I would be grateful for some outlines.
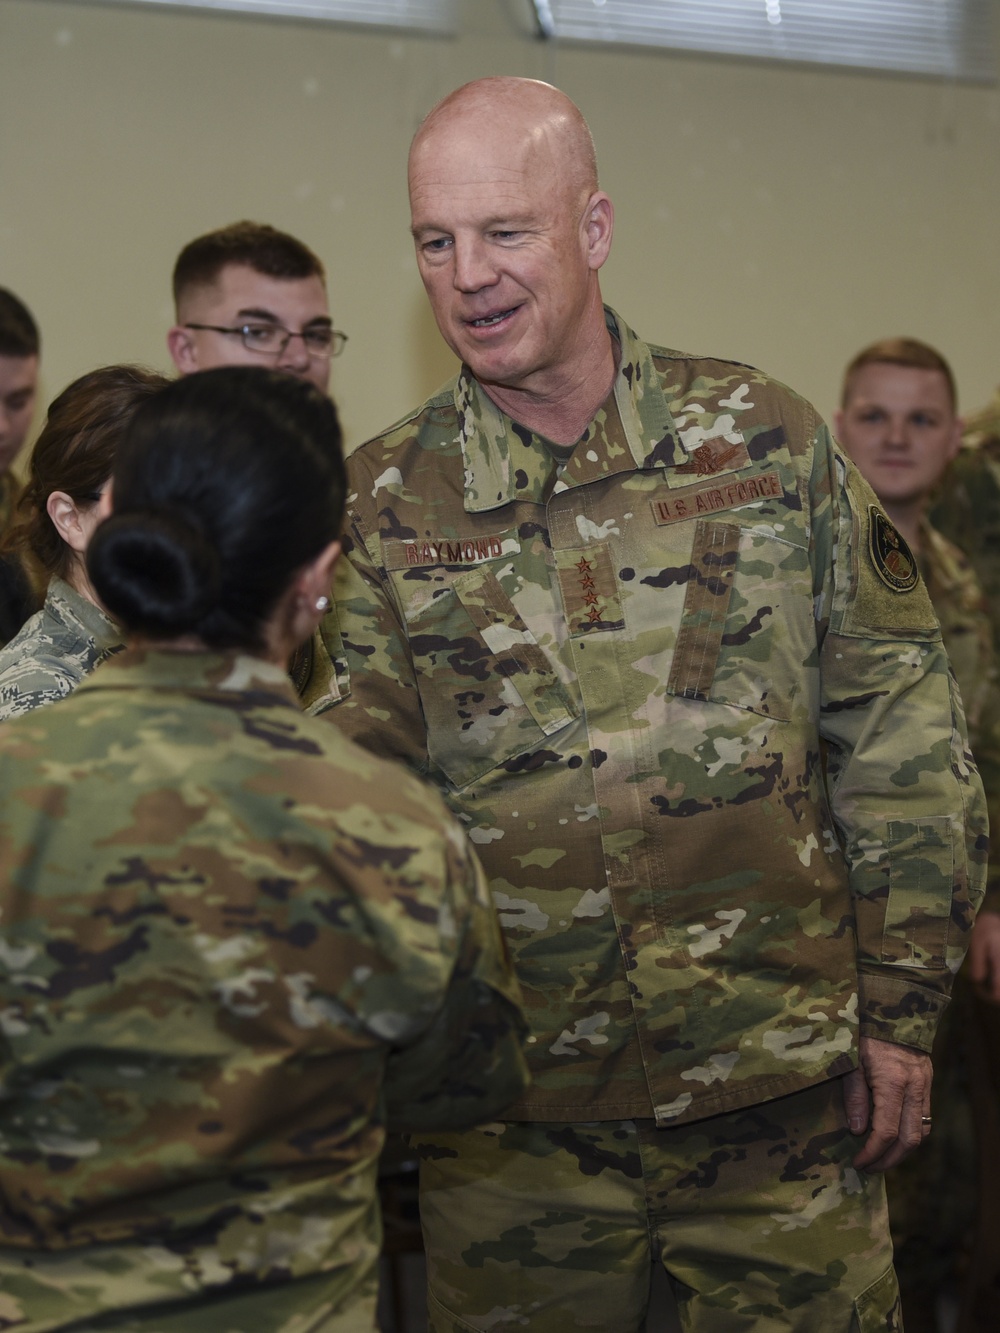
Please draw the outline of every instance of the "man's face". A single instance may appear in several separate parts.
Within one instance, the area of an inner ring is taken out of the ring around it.
[[[588,226],[593,199],[574,187],[545,143],[532,143],[516,128],[505,134],[502,124],[484,136],[479,122],[472,128],[453,123],[433,130],[414,146],[410,169],[411,213],[418,265],[438,326],[446,342],[482,382],[545,395],[583,356],[593,328],[584,316],[595,299],[600,300],[595,276],[607,250],[594,251]]]
[[[960,445],[962,423],[955,415],[944,374],[939,371],[879,362],[864,364],[852,377],[846,406],[835,415],[839,440],[884,504],[919,502],[931,494]]]
[[[297,335],[313,327],[331,327],[325,286],[319,277],[281,279],[263,275],[244,265],[228,265],[213,286],[193,288],[181,296],[177,325],[168,333],[168,346],[179,373],[186,374],[221,366],[252,365],[282,370],[313,383],[322,391],[327,392],[330,370],[330,356],[311,356],[301,337],[292,337],[280,353],[263,354],[246,348],[240,334],[182,327],[194,323],[236,329],[248,323],[277,325]]]
[[[0,473],[6,472],[20,450],[27,436],[33,416],[37,388],[38,356],[21,357],[0,355]]]

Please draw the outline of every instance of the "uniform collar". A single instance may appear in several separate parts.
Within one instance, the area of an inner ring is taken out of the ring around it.
[[[465,467],[465,510],[472,513],[490,511],[518,499],[541,503],[553,494],[621,472],[662,467],[687,459],[648,348],[610,307],[604,306],[605,322],[621,353],[613,390],[575,446],[554,488],[550,485],[554,463],[550,444],[503,413],[484,392],[466,365],[455,383],[454,395]]]
[[[106,651],[120,645],[122,640],[121,630],[101,608],[86,598],[67,582],[55,575],[51,580],[46,591],[46,601],[49,611],[70,628],[93,640],[99,650]]]
[[[187,691],[226,691],[274,696],[276,701],[286,702],[300,712],[293,687],[286,673],[275,664],[238,652],[180,652],[130,648],[109,659],[81,683],[78,690],[148,688]]]

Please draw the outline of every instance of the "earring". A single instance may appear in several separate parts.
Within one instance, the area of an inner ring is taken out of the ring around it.
[[[320,596],[316,601],[315,606],[315,610],[319,612],[324,612],[329,608],[330,604],[329,598],[326,596]]]

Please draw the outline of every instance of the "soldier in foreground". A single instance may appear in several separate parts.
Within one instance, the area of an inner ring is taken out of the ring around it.
[[[525,1086],[517,996],[482,873],[438,796],[302,714],[282,665],[294,644],[313,631],[325,604],[344,495],[335,416],[328,398],[282,374],[225,368],[173,383],[138,410],[115,463],[113,513],[88,546],[88,570],[99,597],[129,634],[129,649],[103,664],[67,699],[0,727],[0,907],[3,935],[0,1137],[0,1323],[27,1332],[114,1328],[153,1333],[359,1333],[373,1329],[380,1227],[374,1174],[386,1130],[474,1124],[495,1115]]]
[[[653,1262],[671,1275],[685,1329],[889,1329],[899,1319],[881,1173],[929,1131],[930,1045],[982,891],[983,803],[932,608],[903,542],[807,403],[752,368],[647,346],[601,298],[598,275],[612,245],[613,205],[598,185],[591,138],[577,108],[558,90],[532,81],[492,77],[460,88],[431,111],[411,146],[409,184],[417,262],[442,334],[464,364],[452,385],[349,458],[349,538],[325,635],[339,673],[329,720],[373,750],[401,758],[441,789],[481,854],[526,998],[532,1085],[499,1124],[422,1141],[422,1209],[433,1330],[632,1333],[643,1326]]]
[[[916,559],[941,625],[944,642],[961,690],[973,752],[986,788],[992,828],[997,826],[997,799],[1000,794],[1000,718],[992,630],[976,575],[963,551],[938,532],[927,517],[928,506],[960,444],[963,421],[958,417],[954,377],[946,360],[932,347],[913,339],[892,337],[861,350],[845,370],[841,407],[836,416],[837,437],[872,487]],[[976,1194],[996,1195],[996,1180],[983,1174],[975,1134],[970,1131],[970,1097],[991,1090],[1000,1048],[992,1034],[997,1028],[995,1005],[1000,999],[1000,912],[992,885],[973,929],[968,967],[957,976],[952,1001],[938,1030],[933,1053],[935,1132],[922,1150],[889,1174],[887,1185],[895,1258],[907,1333],[933,1333],[938,1329],[937,1298],[943,1292],[955,1293],[968,1284],[970,1236],[974,1233]],[[995,1298],[987,1320],[962,1324],[965,1331],[995,1329],[998,1310]],[[998,1118],[994,1091],[992,1119]]]

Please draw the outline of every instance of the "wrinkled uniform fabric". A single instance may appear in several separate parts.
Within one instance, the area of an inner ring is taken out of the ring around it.
[[[648,348],[609,312],[623,349],[616,387],[558,476],[550,448],[500,413],[467,373],[396,428],[350,455],[349,547],[323,633],[338,671],[331,721],[370,748],[403,759],[441,788],[481,854],[522,983],[532,1029],[532,1085],[511,1118],[698,1118],[793,1091],[854,1066],[858,1032],[928,1050],[983,889],[983,801],[928,595],[907,570],[881,578],[871,551],[876,500],[804,401],[751,368]]]
[[[44,604],[0,653],[0,722],[66,696],[102,661],[122,647],[121,631],[101,609],[85,598],[61,578],[55,577],[49,583]]]
[[[604,1326],[589,1304],[583,1268],[603,1271],[612,1304],[648,1280],[653,1216],[642,1253],[608,1262],[609,1240],[667,1177],[646,1157],[627,1203],[610,1167],[579,1163],[580,1214],[553,1246],[545,1240],[563,1216],[548,1205],[567,1160],[546,1148],[551,1126],[633,1120],[642,1135],[657,1127],[667,1156],[741,1110],[822,1085],[856,1065],[859,1033],[928,1050],[981,895],[985,844],[982,796],[932,608],[909,555],[809,404],[750,367],[648,347],[608,310],[621,358],[613,391],[573,449],[556,448],[500,413],[467,371],[411,416],[349,457],[349,520],[334,609],[321,626],[333,676],[315,709],[371,750],[401,759],[440,788],[480,852],[526,997],[532,1087],[505,1115],[534,1145],[508,1207],[496,1206],[477,1131],[420,1144],[428,1242],[434,1330],[531,1328],[539,1333]],[[869,1299],[862,1328],[893,1328],[896,1305],[880,1181],[862,1181],[842,1157],[824,1167],[825,1195],[852,1218],[817,1227],[799,1181],[774,1167],[774,1201],[808,1227],[816,1280],[837,1276],[839,1311]],[[735,1284],[728,1328],[759,1327]],[[718,1165],[709,1148],[685,1168],[710,1183]],[[700,1259],[710,1265],[718,1236],[703,1220]],[[467,1239],[470,1226],[498,1237],[489,1254]],[[788,1310],[810,1274],[789,1274]],[[749,1229],[744,1257],[751,1267],[762,1240]],[[558,1288],[559,1266],[577,1270],[580,1283]],[[860,1234],[870,1238],[863,1264],[854,1264]],[[844,1142],[843,1108],[830,1141]],[[736,1206],[732,1184],[718,1203]]]
[[[375,1266],[381,1240],[374,1176],[386,1125],[426,1129],[471,1124],[497,1113],[524,1085],[516,992],[481,871],[436,795],[301,713],[286,674],[262,661],[230,655],[125,652],[98,668],[68,699],[0,727],[0,912],[0,1032],[0,1315],[4,1324],[31,1333],[70,1327],[238,1333],[354,1333],[374,1326]]]
[[[421,1215],[427,1239],[430,1327],[434,1332],[543,1333],[635,1333],[646,1328],[651,1248],[671,1276],[685,1333],[713,1333],[738,1329],[753,1333],[865,1333],[902,1328],[881,1176],[856,1172],[851,1163],[860,1142],[847,1128],[840,1080],[827,1080],[796,1095],[663,1130],[650,1121],[491,1123],[467,1132],[415,1139],[421,1154]]]

